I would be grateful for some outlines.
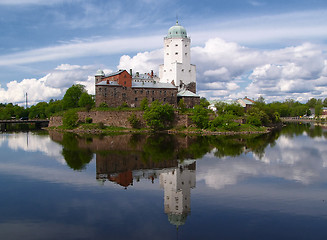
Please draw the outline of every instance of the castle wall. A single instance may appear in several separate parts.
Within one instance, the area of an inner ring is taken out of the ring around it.
[[[120,107],[123,103],[127,103],[131,107],[139,107],[141,102],[145,98],[147,98],[149,103],[153,102],[153,101],[157,100],[161,102],[170,104],[177,107],[177,89],[169,88],[143,88],[139,87],[135,88],[125,87],[117,85],[100,85],[96,87],[96,106],[99,107],[101,103],[106,103],[110,107]]]
[[[141,120],[141,126],[145,127],[146,123],[143,118],[143,111],[91,111],[89,112],[78,112],[79,121],[84,122],[86,118],[92,118],[92,123],[98,123],[102,122],[104,124],[108,126],[114,126],[121,127],[132,128],[128,120],[129,117],[133,114],[135,114],[137,118]],[[173,122],[173,127],[183,127],[183,126],[187,127],[192,124],[191,119],[186,115],[179,115],[176,111],[175,118]],[[50,117],[49,127],[57,127],[62,125],[62,116]]]

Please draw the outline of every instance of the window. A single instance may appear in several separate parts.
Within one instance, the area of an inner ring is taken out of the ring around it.
[[[124,81],[124,85],[126,85],[126,81]]]
[[[136,93],[134,94],[137,94],[137,90],[133,91]]]
[[[187,56],[187,53],[185,53],[185,56]]]
[[[166,102],[166,98],[164,98],[163,101]]]
[[[152,97],[152,101],[155,101],[154,97],[153,99]],[[170,182],[170,184],[171,184],[171,183]]]
[[[178,52],[175,52],[175,55],[178,55]]]
[[[175,44],[175,46],[178,46],[178,44]]]
[[[184,69],[180,70],[183,72],[184,72]]]
[[[138,98],[135,98],[135,102],[139,101],[138,100]]]
[[[166,45],[166,47],[169,47],[169,45]]]
[[[187,47],[187,45],[184,46]]]
[[[166,53],[166,55],[169,55],[169,53]]]

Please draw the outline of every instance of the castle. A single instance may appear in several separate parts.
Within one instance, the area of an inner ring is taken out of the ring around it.
[[[184,27],[180,25],[177,20],[176,25],[169,28],[167,36],[164,39],[164,64],[159,66],[159,78],[151,70],[151,73],[140,74],[139,72],[133,73],[132,69],[128,72],[123,69],[105,76],[103,70],[98,70],[95,76],[95,98],[97,107],[104,103],[111,107],[116,107],[120,106],[124,103],[131,107],[139,107],[142,100],[146,97],[149,103],[157,100],[161,102],[170,104],[176,107],[179,101],[183,100],[186,107],[191,108],[200,103],[200,96],[196,94],[196,69],[195,65],[191,64],[190,51],[190,40]]]

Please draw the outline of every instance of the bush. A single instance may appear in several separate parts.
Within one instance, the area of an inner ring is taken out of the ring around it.
[[[203,129],[203,128],[207,128],[209,124],[209,119],[208,110],[199,105],[196,105],[193,110],[193,115],[190,117],[191,119],[197,127]]]
[[[100,129],[104,129],[105,127],[104,123],[103,122],[99,122],[98,125],[99,130]]]
[[[128,120],[130,124],[133,128],[137,129],[141,128],[141,123],[140,119],[138,119],[136,115],[133,113],[129,118],[128,116]]]
[[[247,123],[252,125],[255,126],[261,126],[262,124],[260,118],[256,116],[251,115],[247,117],[246,121]]]
[[[107,104],[103,102],[103,104],[102,102],[99,106],[99,108],[108,108],[108,105]]]
[[[184,100],[185,99],[181,99],[178,103],[178,107],[181,113],[184,113],[186,110],[186,106]]]
[[[140,108],[143,110],[146,110],[148,107],[148,100],[145,96],[145,98],[143,98],[140,104]]]
[[[239,117],[231,114],[226,114],[224,115],[220,115],[210,122],[210,129],[222,128],[229,131],[236,131],[240,128],[239,123],[236,123],[235,120]]]
[[[77,127],[78,123],[77,124],[78,119],[78,115],[76,111],[74,110],[70,110],[66,112],[63,116],[63,126],[66,128],[71,129]]]
[[[143,116],[148,126],[152,128],[154,130],[159,130],[164,129],[171,126],[172,123],[174,119],[174,110],[172,106],[168,104],[163,105],[163,104],[157,101],[153,101],[155,102],[152,102],[151,106],[146,109]]]
[[[85,123],[92,123],[93,119],[89,117],[86,117],[85,119]]]
[[[123,102],[121,106],[119,107],[124,108],[128,108],[130,106],[126,103],[128,102]]]

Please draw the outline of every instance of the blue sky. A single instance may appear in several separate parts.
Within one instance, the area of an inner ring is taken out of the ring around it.
[[[304,102],[312,97],[327,98],[327,2],[323,0],[302,1],[302,0],[275,1],[261,0],[231,0],[203,1],[169,0],[165,1],[151,0],[122,0],[118,1],[90,0],[0,0],[0,102],[11,102],[20,104],[24,102],[24,93],[28,92],[30,101],[34,103],[51,99],[61,99],[67,88],[76,83],[84,84],[90,93],[94,93],[94,73],[100,68],[108,72],[123,68],[141,72],[158,71],[158,65],[163,63],[162,45],[164,37],[171,26],[175,24],[177,14],[180,24],[185,27],[192,41],[192,61],[197,67],[197,86],[199,94],[209,99],[234,99],[247,96],[255,99],[262,95],[268,102],[277,100],[281,101],[290,98]]]

